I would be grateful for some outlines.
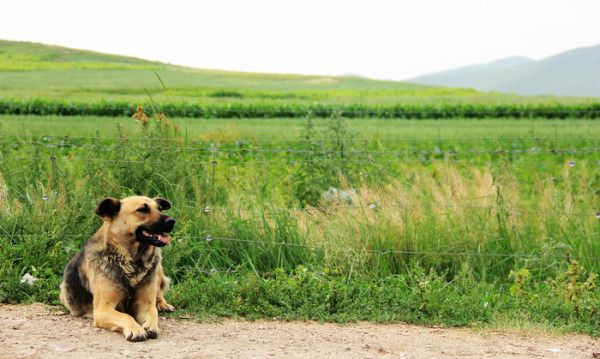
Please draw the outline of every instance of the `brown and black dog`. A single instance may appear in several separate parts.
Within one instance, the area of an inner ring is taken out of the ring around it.
[[[159,333],[158,322],[158,311],[173,311],[174,307],[167,303],[163,295],[167,289],[170,279],[164,275],[161,264],[161,248],[169,243],[169,234],[174,228],[175,220],[161,212],[170,208],[171,204],[163,198],[151,198],[140,196],[134,196],[118,200],[110,197],[100,202],[95,211],[103,220],[102,226],[86,243],[82,250],[72,258],[65,268],[60,297],[62,303],[76,316],[92,315],[95,326],[123,333],[128,341],[142,341],[148,338],[157,338]]]

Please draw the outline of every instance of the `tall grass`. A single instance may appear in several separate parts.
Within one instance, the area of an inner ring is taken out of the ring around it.
[[[4,136],[0,152],[0,301],[42,300],[56,304],[58,284],[65,263],[100,224],[92,213],[97,201],[106,196],[120,197],[133,194],[162,195],[174,204],[171,214],[179,220],[172,244],[165,249],[165,269],[175,281],[173,300],[190,310],[206,310],[214,314],[345,320],[352,319],[400,320],[457,324],[492,321],[500,316],[518,317],[536,304],[535,321],[544,323],[559,314],[561,326],[597,333],[599,296],[593,282],[600,263],[598,204],[600,174],[598,153],[583,139],[535,144],[535,152],[504,152],[493,139],[484,152],[447,151],[442,141],[439,149],[410,148],[363,141],[338,114],[324,123],[307,119],[297,142],[282,148],[280,143],[199,143],[172,122],[161,117],[147,118],[139,114],[136,134],[118,125],[110,139],[62,139],[40,136]],[[32,288],[18,281],[27,271],[40,279]],[[334,195],[323,194],[335,186]]]

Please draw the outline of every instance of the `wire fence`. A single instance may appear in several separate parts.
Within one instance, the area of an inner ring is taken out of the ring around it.
[[[526,160],[510,161],[509,155],[549,154],[554,155],[581,155],[586,158],[568,159],[560,158],[562,165],[575,168],[580,160],[591,160],[600,166],[600,158],[593,158],[594,154],[600,153],[600,147],[550,147],[486,148],[470,147],[462,149],[443,150],[439,148],[400,150],[344,150],[345,158],[335,157],[341,152],[336,150],[316,151],[285,147],[265,148],[256,145],[267,142],[284,143],[284,139],[223,142],[210,141],[175,143],[173,147],[160,144],[155,146],[142,145],[128,146],[122,142],[153,142],[147,139],[129,139],[104,137],[42,136],[50,141],[16,139],[6,135],[0,135],[0,143],[19,146],[44,146],[52,149],[71,148],[116,150],[126,148],[183,151],[196,151],[206,158],[202,161],[186,161],[186,166],[211,166],[210,181],[214,198],[215,172],[221,162],[231,157],[263,164],[286,161],[290,164],[324,161],[344,162],[363,161],[362,165],[380,165],[396,163],[427,163],[433,161],[462,164],[494,165],[503,163],[531,166],[557,165],[557,161],[546,161]],[[534,253],[499,253],[493,252],[438,249],[404,250],[385,248],[345,248],[335,247],[336,251],[377,255],[439,256],[506,258],[537,259],[573,259],[599,262],[600,256],[574,256],[570,254]],[[220,236],[216,233],[209,233],[204,236],[182,236],[177,239],[194,241],[210,247],[215,247],[215,243],[243,243],[265,246],[295,247],[313,251],[332,250],[322,246],[291,242],[249,239]],[[175,208],[198,211],[211,216],[212,222],[217,221],[213,212],[258,211],[262,214],[269,211],[290,213],[323,210],[318,208],[292,207],[280,207],[269,204],[252,208],[213,206],[196,202],[175,203]],[[517,140],[522,141],[551,141],[555,144],[564,140],[600,141],[597,137],[576,137],[564,138],[542,137],[520,137],[498,138],[487,137],[453,138],[436,137],[432,138],[413,138],[375,141],[391,143],[439,141],[452,141],[461,142],[482,140],[487,141]],[[456,213],[456,208],[464,208],[522,214],[532,213],[540,209],[524,209],[496,203],[492,205],[464,203],[433,204],[450,213]],[[382,210],[407,211],[414,207],[402,204],[384,204],[354,199],[355,203],[339,205],[335,209],[378,212]],[[62,156],[60,160],[69,161],[84,160],[88,163],[110,163],[123,166],[135,164],[155,165],[154,160],[114,158],[77,157],[79,156]],[[594,216],[600,220],[600,210],[552,208],[548,212],[577,216]],[[0,231],[0,238],[46,237],[54,234],[13,234]],[[466,160],[453,157],[460,156],[499,155],[496,161],[476,159]],[[70,235],[56,234],[57,238],[85,239],[86,235]],[[439,156],[433,159],[408,158],[414,156]],[[93,141],[97,143],[75,143],[72,139]],[[600,232],[589,232],[590,239],[599,236]],[[60,159],[53,155],[48,159],[54,164]],[[43,201],[51,201],[53,197],[43,194]],[[103,142],[119,142],[115,145],[108,145]],[[302,155],[306,157],[295,158],[291,155]],[[214,270],[201,269],[210,273]]]
[[[264,215],[271,213],[284,213],[291,215],[298,213],[313,213],[321,215],[329,213],[378,213],[382,211],[402,212],[421,209],[426,207],[435,212],[443,212],[459,216],[467,210],[475,210],[486,211],[492,214],[496,213],[515,214],[558,214],[568,216],[576,216],[580,218],[589,216],[600,219],[600,210],[597,211],[593,208],[559,208],[555,207],[549,208],[523,208],[507,203],[498,203],[496,195],[482,196],[475,198],[466,199],[460,202],[446,203],[431,203],[429,207],[412,204],[421,202],[420,198],[408,199],[406,203],[389,203],[389,199],[382,201],[378,199],[368,200],[358,197],[355,191],[349,190],[336,190],[329,202],[329,206],[317,207],[312,206],[302,207],[293,206],[283,207],[277,204],[265,203],[254,203],[250,206],[238,205],[227,206],[209,205],[208,200],[202,201],[189,201],[173,203],[172,211],[184,210],[207,215],[215,212],[230,213],[253,213]],[[53,201],[53,196],[42,194],[42,201]],[[474,199],[494,204],[471,203]],[[97,203],[89,202],[88,207],[95,207]]]
[[[427,249],[423,250],[402,250],[386,248],[355,248],[341,247],[329,248],[325,246],[313,245],[303,243],[291,242],[249,239],[213,236],[208,234],[205,236],[177,236],[175,240],[191,240],[200,245],[213,246],[217,243],[222,242],[233,242],[254,244],[264,246],[276,246],[293,247],[305,249],[312,251],[327,251],[357,253],[364,253],[376,255],[400,255],[423,256],[447,256],[470,257],[487,257],[510,258],[535,259],[567,259],[584,260],[594,262],[600,262],[600,257],[592,256],[582,256],[565,253],[560,255],[549,253],[505,253],[477,251]],[[57,238],[80,239],[90,238],[90,235],[40,234],[13,234],[0,232],[0,238]],[[600,232],[594,232],[589,235],[600,235]]]
[[[18,141],[0,140],[0,143],[8,143],[23,146],[42,146],[50,148],[75,148],[96,149],[101,148],[106,150],[125,149],[129,149],[138,150],[142,149],[161,150],[167,150],[175,152],[217,152],[230,154],[247,155],[253,153],[288,154],[319,155],[331,155],[339,154],[340,150],[299,149],[287,147],[269,148],[253,147],[238,144],[233,148],[228,147],[222,148],[214,146],[210,147],[202,147],[198,146],[194,147],[184,146],[173,147],[161,146],[144,146],[118,145],[69,143],[63,142],[58,143],[42,142],[24,142]],[[565,154],[588,153],[600,153],[600,147],[545,148],[538,147],[526,148],[499,148],[491,149],[473,148],[445,150],[438,148],[431,150],[420,148],[416,148],[401,150],[377,150],[351,149],[344,150],[349,155],[377,155],[396,156],[413,154],[428,155],[442,155],[489,154],[507,155],[510,154],[529,154],[538,153]]]
[[[520,157],[516,158],[510,155],[517,154],[539,154],[568,155],[574,156],[566,163],[567,158],[558,158],[562,163],[571,167],[575,167],[577,163],[575,160],[584,160],[578,155],[600,154],[600,148],[542,149],[492,150],[440,151],[428,151],[424,150],[387,152],[379,151],[358,151],[346,150],[342,152],[338,151],[293,151],[297,154],[305,154],[304,158],[290,155],[291,151],[285,149],[267,150],[241,150],[199,149],[206,152],[207,156],[204,161],[191,161],[186,159],[185,164],[191,166],[197,166],[218,165],[220,161],[233,165],[247,163],[265,164],[286,162],[290,165],[306,163],[332,162],[337,163],[363,165],[410,164],[429,164],[435,162],[442,162],[469,165],[493,166],[497,164],[550,166],[558,164],[556,160],[524,160]],[[118,158],[99,158],[95,156],[74,156],[64,157],[65,161],[73,162],[78,159],[84,161],[88,164],[95,163],[108,163],[116,165],[144,164],[157,166],[164,163],[160,158],[130,159],[123,159],[124,153],[120,153]],[[466,159],[458,158],[462,156],[468,156],[480,154],[499,155],[496,159],[487,159],[478,157]],[[600,166],[600,155],[596,158],[588,158],[594,163]],[[53,162],[57,161],[57,157],[53,155],[47,158]],[[262,153],[276,154],[269,157],[262,155]]]
[[[210,147],[187,147],[181,148],[207,153],[204,161],[186,161],[187,166],[211,166],[210,183],[213,188],[215,184],[215,172],[220,161],[234,159],[227,165],[237,165],[244,162],[263,164],[286,161],[289,166],[298,163],[316,163],[323,161],[346,163],[357,161],[360,165],[381,167],[385,164],[426,164],[434,162],[492,166],[498,164],[503,164],[532,166],[557,165],[557,161],[535,161],[519,159],[515,161],[503,155],[541,153],[557,155],[562,154],[574,155],[579,154],[587,155],[600,153],[600,147],[560,148],[528,148],[492,149],[470,148],[462,150],[419,150],[391,151],[345,150],[345,157],[332,157],[328,155],[337,155],[339,151],[317,151],[283,148],[244,148],[226,149],[220,148],[212,143]],[[183,208],[207,212],[212,211],[281,211],[292,212],[314,210],[313,208],[278,207],[267,205],[252,209],[237,207],[233,208],[209,206],[194,202],[179,204],[179,208]],[[136,164],[140,165],[156,166],[157,159],[123,159],[121,153],[119,159],[107,158],[67,156],[60,158],[65,161],[84,160],[86,164],[103,163],[126,166]],[[450,212],[457,208],[474,208],[491,211],[503,211],[522,214],[539,211],[539,209],[528,210],[505,206],[462,203],[435,204],[436,211],[445,206]],[[379,204],[374,202],[368,204],[345,206],[346,210],[379,210],[383,209],[408,210],[411,206],[401,205]],[[471,155],[484,154],[501,155],[495,161],[475,159],[458,159],[451,156],[461,154]],[[0,141],[0,143],[13,143],[62,147],[67,146],[63,143],[23,142],[10,139]],[[552,209],[552,211],[567,214],[594,215],[598,217],[598,212],[588,211],[574,211],[570,209]],[[265,153],[286,155],[277,157],[250,157],[248,153],[259,154]],[[72,144],[76,147],[94,148],[107,146],[100,144]],[[437,158],[408,158],[407,154],[428,155],[437,155]],[[577,161],[561,159],[563,166],[573,167],[577,166]],[[310,158],[299,158],[287,157],[291,153],[306,155]],[[54,154],[48,158],[54,165],[58,159]],[[361,201],[346,194],[350,202]],[[49,196],[43,193],[43,200],[49,200]],[[600,160],[596,160],[596,164],[600,166]],[[118,147],[107,147],[113,149]]]
[[[458,137],[454,136],[422,137],[411,137],[383,138],[369,139],[365,138],[357,139],[357,142],[366,143],[389,143],[422,142],[442,141],[446,142],[485,141],[551,141],[559,142],[570,141],[585,141],[600,142],[600,138],[593,136],[560,136],[508,136],[504,137],[500,136],[495,137],[485,136],[468,136]],[[57,135],[41,134],[36,135],[26,134],[21,135],[17,134],[0,134],[0,138],[6,138],[18,141],[30,141],[34,139],[42,140],[49,139],[57,139],[66,141],[75,140],[93,141],[102,143],[109,142],[157,142],[181,144],[181,140],[173,138],[124,137],[98,136]],[[265,138],[265,132],[256,133],[263,138],[252,137],[248,138],[224,139],[219,139],[219,135],[211,135],[212,139],[202,140],[196,140],[184,139],[183,144],[232,143],[236,144],[243,143],[296,143],[304,141],[299,138],[282,138],[280,133],[274,133],[272,138]],[[329,143],[336,140],[327,140],[321,139],[312,141],[315,143]]]

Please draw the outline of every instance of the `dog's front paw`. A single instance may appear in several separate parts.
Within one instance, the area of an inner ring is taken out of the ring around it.
[[[147,320],[143,325],[143,327],[146,333],[148,339],[154,339],[158,338],[159,332],[158,326],[154,324],[150,324],[149,320],[148,322]]]
[[[138,326],[127,329],[123,330],[123,333],[125,337],[128,341],[137,342],[146,340],[148,337],[148,335],[145,329],[141,326],[137,325]]]
[[[175,311],[175,307],[171,305],[166,302],[162,302],[164,303],[157,303],[157,309],[162,312],[173,312]]]

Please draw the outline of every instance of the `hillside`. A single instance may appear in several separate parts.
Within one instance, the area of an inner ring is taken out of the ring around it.
[[[484,93],[469,89],[455,89],[390,81],[381,81],[349,76],[345,77],[266,74],[197,69],[126,57],[40,44],[0,40],[0,99],[16,100],[38,98],[50,100],[96,101],[101,100],[134,102],[148,99],[149,92],[157,101],[207,103],[246,103],[261,102],[293,104],[298,103],[322,103],[407,104],[470,103],[474,104],[571,102],[582,102],[582,99],[558,99],[554,97],[525,97],[495,93]]]
[[[453,87],[465,87],[485,91],[495,91],[528,95],[547,95],[600,97],[600,45],[576,49],[537,61],[521,57],[514,57],[500,60],[485,64],[473,65],[436,73],[422,76],[407,81],[414,83]]]

